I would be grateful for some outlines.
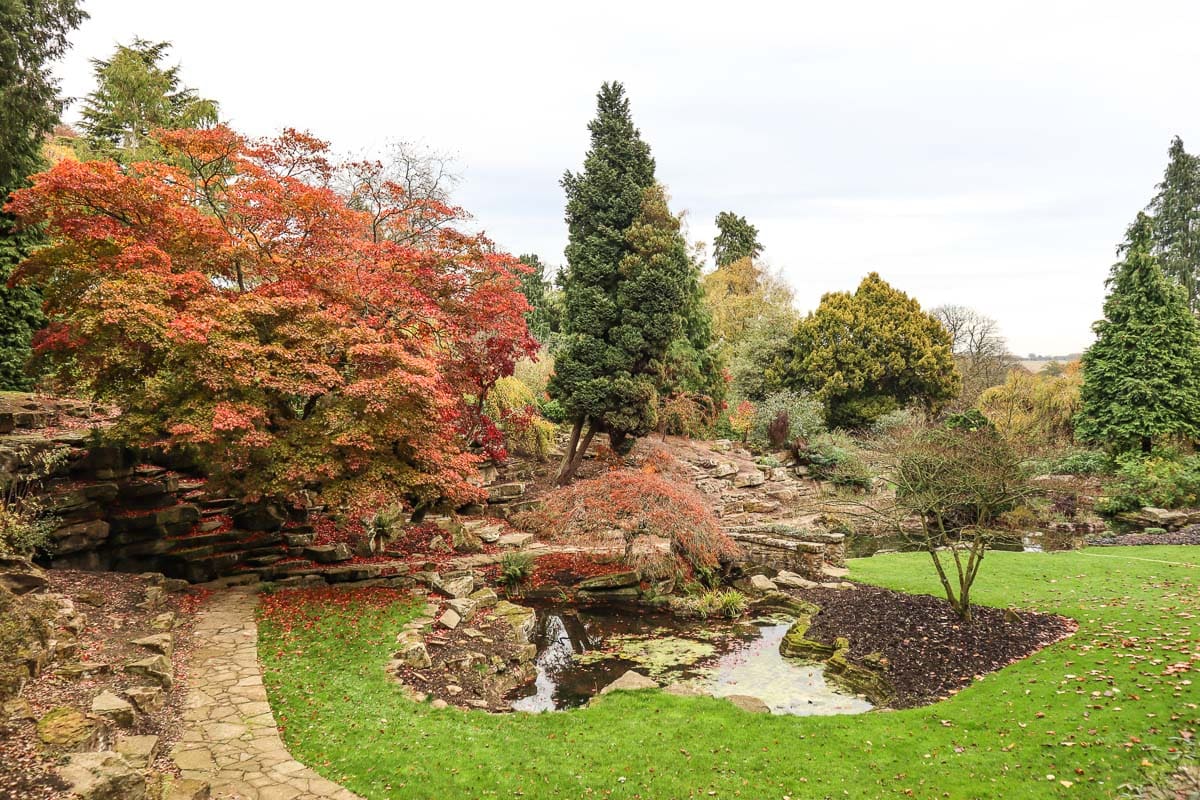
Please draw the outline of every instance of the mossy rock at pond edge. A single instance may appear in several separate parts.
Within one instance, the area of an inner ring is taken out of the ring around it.
[[[826,678],[841,689],[865,696],[874,706],[887,706],[896,693],[887,678],[877,669],[852,663],[847,658],[850,645],[848,638],[838,636],[831,645],[810,639],[806,636],[812,622],[812,616],[820,610],[814,605],[808,604],[814,610],[810,613],[799,614],[779,645],[782,656],[824,662]]]

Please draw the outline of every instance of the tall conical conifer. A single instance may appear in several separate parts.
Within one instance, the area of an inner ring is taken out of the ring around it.
[[[1167,436],[1200,437],[1200,325],[1188,309],[1185,289],[1166,277],[1152,251],[1154,221],[1141,213],[1129,231],[1123,261],[1117,264],[1109,281],[1110,291],[1104,305],[1104,318],[1093,326],[1098,338],[1082,357],[1081,411],[1077,419],[1076,434],[1080,438],[1121,452],[1138,448],[1147,453],[1157,439]]]
[[[1185,288],[1190,309],[1195,313],[1200,313],[1200,157],[1187,152],[1181,139],[1176,136],[1170,147],[1168,164],[1156,195],[1147,208],[1153,218],[1151,252],[1157,259],[1164,273]]]
[[[687,311],[697,277],[676,217],[669,212],[664,192],[655,184],[654,159],[631,118],[629,103],[621,83],[605,83],[599,91],[597,117],[590,123],[591,143],[582,172],[565,174],[562,183],[567,196],[566,218],[569,232],[563,288],[565,296],[564,333],[549,391],[562,405],[573,425],[571,438],[559,471],[559,483],[569,482],[595,434],[607,433],[614,448],[621,450],[655,427],[657,394],[666,354],[673,342],[687,332]]]

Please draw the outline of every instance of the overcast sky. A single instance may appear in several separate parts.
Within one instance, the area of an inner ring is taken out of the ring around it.
[[[997,319],[1015,352],[1066,353],[1084,348],[1103,302],[1103,282],[1124,229],[1155,191],[1171,137],[1178,133],[1193,152],[1200,148],[1200,4],[1197,0],[973,2],[758,3],[570,2],[300,2],[296,0],[83,0],[91,18],[72,36],[74,47],[59,70],[66,95],[83,96],[92,88],[89,60],[134,37],[171,41],[186,83],[220,102],[223,118],[245,133],[264,136],[287,126],[310,130],[348,152],[377,149],[389,139],[415,140],[455,155],[463,178],[456,198],[503,248],[560,264],[566,236],[560,176],[582,164],[597,90],[603,80],[622,80],[676,210],[687,212],[691,238],[711,241],[716,212],[734,210],[759,227],[766,257],[794,285],[801,310],[813,309],[825,291],[852,289],[872,269],[928,307],[963,303]]]

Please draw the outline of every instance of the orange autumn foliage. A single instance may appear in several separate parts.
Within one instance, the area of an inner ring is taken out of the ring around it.
[[[276,139],[252,141],[220,126],[209,130],[158,131],[169,163],[60,162],[15,194],[7,209],[27,225],[44,225],[50,244],[27,259],[15,277],[42,286],[50,325],[34,343],[37,354],[82,391],[123,407],[116,432],[132,444],[187,448],[197,453],[216,484],[245,497],[288,496],[319,488],[329,501],[366,509],[397,501],[426,505],[444,497],[460,503],[478,495],[468,481],[477,460],[472,443],[498,446],[494,426],[480,411],[491,385],[537,349],[523,322],[528,306],[517,290],[519,263],[483,238],[436,225],[420,237],[379,237],[380,221],[336,192],[334,176],[342,166],[329,161],[326,143],[291,129]],[[402,187],[385,183],[376,187],[385,202],[403,203]]]
[[[555,490],[545,498],[540,509],[520,515],[517,522],[548,540],[601,545],[613,531],[619,532],[623,545],[623,561],[650,576],[687,574],[694,570],[712,569],[738,554],[738,547],[720,528],[715,517],[698,494],[677,481],[667,479],[653,463],[638,469],[608,470],[597,476]]]

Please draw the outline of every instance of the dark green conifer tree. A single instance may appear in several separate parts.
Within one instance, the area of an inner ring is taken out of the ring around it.
[[[1156,257],[1163,272],[1184,287],[1192,313],[1200,313],[1200,157],[1187,153],[1180,137],[1174,137],[1169,150],[1169,160],[1162,182],[1157,186],[1158,192],[1147,208],[1153,218],[1151,254]]]
[[[1154,221],[1141,213],[1129,231],[1122,261],[1115,265],[1104,307],[1104,318],[1093,326],[1098,339],[1082,356],[1081,410],[1076,420],[1076,435],[1082,440],[1103,445],[1117,452],[1139,449],[1149,453],[1157,439],[1168,436],[1200,437],[1200,326],[1188,307],[1185,289],[1166,277],[1152,251]]]
[[[722,267],[744,258],[756,259],[763,249],[758,239],[758,229],[743,217],[730,212],[720,212],[715,220],[719,232],[714,240],[714,260],[718,268]]]
[[[41,151],[44,138],[58,122],[62,104],[50,66],[68,49],[67,34],[87,18],[75,0],[25,0],[21,2],[0,2],[0,208],[11,192],[25,184],[27,177],[44,167]],[[33,288],[6,286],[12,272],[38,240],[37,231],[17,231],[11,217],[0,212],[0,390],[29,389],[30,379],[24,372],[32,333],[43,325],[40,295]]]
[[[684,333],[691,264],[677,218],[669,213],[663,192],[655,186],[654,159],[633,122],[622,84],[606,82],[599,91],[597,117],[589,124],[591,143],[581,173],[567,173],[562,181],[567,197],[566,219],[568,226],[567,266],[563,279],[564,296],[563,339],[556,356],[556,369],[548,389],[572,422],[572,434],[558,474],[559,483],[569,482],[595,434],[606,433],[615,449],[621,450],[655,427],[657,394],[665,354],[674,340]]]

